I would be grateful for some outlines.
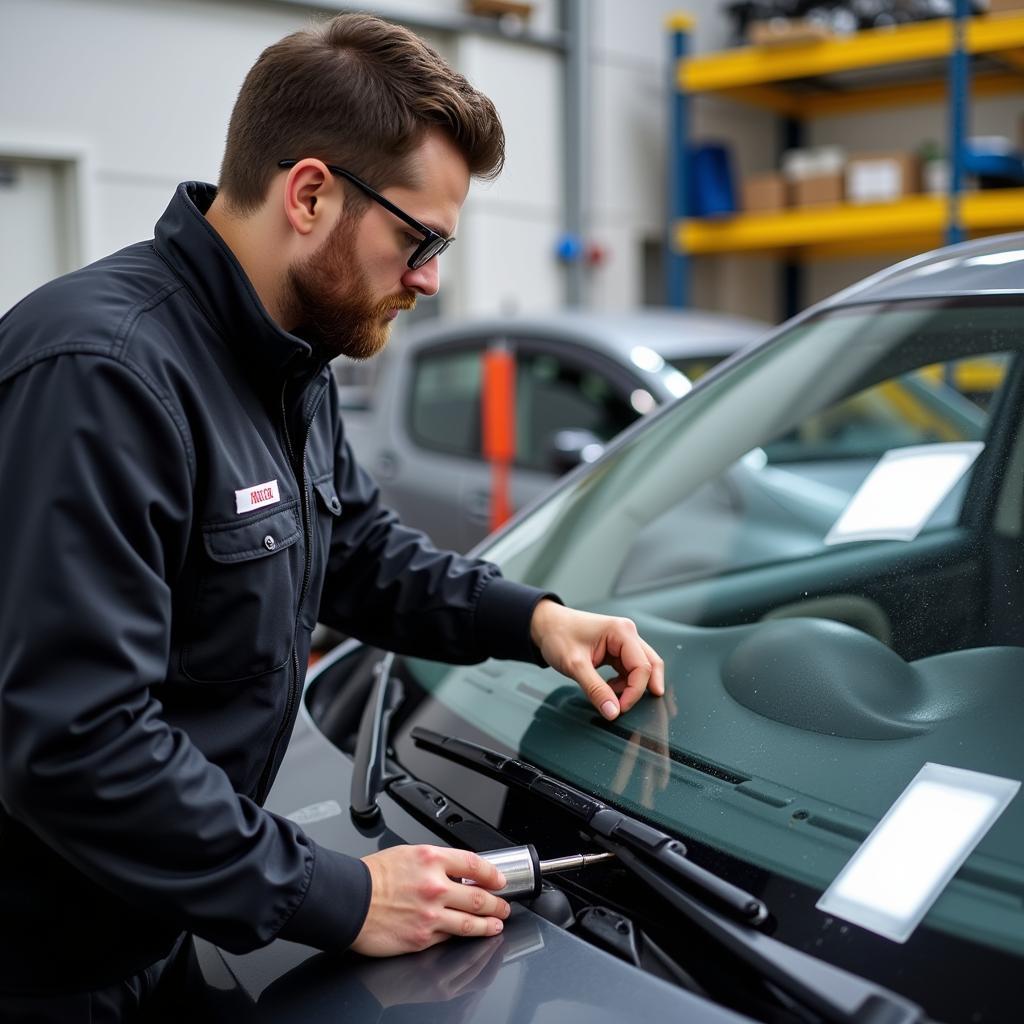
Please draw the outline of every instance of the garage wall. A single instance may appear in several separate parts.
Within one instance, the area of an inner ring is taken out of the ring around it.
[[[87,180],[79,198],[80,243],[50,264],[55,274],[150,235],[177,182],[187,178],[216,179],[230,109],[243,76],[263,47],[326,11],[303,4],[250,0],[0,0],[0,160],[48,148],[79,154],[87,165]],[[563,226],[563,57],[557,50],[514,44],[475,34],[418,31],[497,102],[509,136],[508,164],[499,182],[475,185],[463,214],[458,243],[444,258],[441,310],[452,315],[552,308],[564,303],[566,269],[555,259],[554,246]],[[588,274],[587,302],[605,308],[625,308],[651,297],[650,280],[663,231],[667,58],[664,18],[677,7],[667,0],[591,0],[591,210],[588,236],[607,251],[607,261]],[[728,272],[714,266],[702,275],[697,301],[726,308],[749,308],[750,289],[730,286]],[[359,7],[419,19],[463,14],[462,0],[394,0]],[[711,0],[688,5],[697,15],[696,46],[723,46],[725,25]],[[738,146],[756,148],[771,134],[742,110],[725,112]],[[538,0],[530,25],[539,34],[558,30],[558,0]],[[41,242],[8,223],[0,239],[6,253],[24,253]]]
[[[123,0],[3,0],[0,39],[0,135],[9,150],[22,141],[81,147],[91,154],[96,229],[81,257],[85,262],[148,235],[178,181],[188,178],[216,179],[229,110],[243,75],[263,47],[302,22],[299,12],[267,5],[208,4],[194,0],[149,0],[144,5]]]
[[[5,161],[58,157],[64,175],[77,183],[60,222],[35,235],[27,218],[3,223],[0,240],[4,260],[35,264],[43,279],[149,235],[177,182],[190,177],[216,180],[230,108],[247,69],[265,46],[317,16],[355,4],[324,2],[318,7],[281,0],[0,0],[0,190]],[[557,49],[525,45],[486,35],[417,30],[496,101],[509,134],[508,164],[499,182],[473,186],[459,229],[459,243],[443,258],[443,292],[435,309],[451,315],[549,309],[565,302],[566,272],[553,253],[563,225],[564,180],[563,57]],[[587,238],[601,247],[606,259],[586,272],[586,304],[617,310],[658,299],[665,202],[665,143],[669,92],[666,17],[680,9],[675,0],[586,0],[591,32],[588,101],[592,117]],[[694,304],[772,319],[778,317],[776,264],[768,258],[715,257],[695,261]],[[694,138],[727,140],[734,149],[738,173],[765,169],[773,163],[777,123],[762,112],[702,96],[694,102]],[[812,127],[810,142],[841,142],[851,149],[893,146],[944,135],[943,110],[937,107],[823,120]],[[894,257],[867,260],[829,260],[808,269],[807,299],[821,298]],[[717,0],[691,0],[684,7],[696,19],[691,48],[700,53],[727,46],[729,27]],[[463,0],[391,0],[357,6],[419,21],[463,15]],[[972,128],[978,133],[1014,131],[1020,97],[978,103]],[[541,34],[559,30],[560,0],[536,0],[530,29]],[[57,238],[62,249],[47,255],[40,250]]]
[[[559,52],[523,46],[511,46],[495,39],[466,34],[456,42],[455,63],[464,74],[493,100],[501,115],[506,134],[506,163],[502,175],[494,182],[473,184],[461,219],[458,246],[460,260],[457,306],[463,312],[486,313],[551,309],[564,304],[564,270],[554,257],[554,244],[562,225],[562,194],[564,167],[562,89],[564,60]]]

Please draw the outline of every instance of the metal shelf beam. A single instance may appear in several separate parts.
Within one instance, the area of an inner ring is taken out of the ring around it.
[[[845,72],[948,57],[954,47],[954,19],[937,19],[933,21],[862,31],[850,36],[790,46],[746,47],[680,61],[677,67],[677,87],[686,93],[707,92],[817,77]],[[1008,13],[973,17],[966,24],[965,50],[970,55],[1012,53],[1024,47],[1024,15]]]
[[[940,243],[947,225],[948,197],[943,195],[914,195],[897,202],[866,205],[844,204],[835,206],[789,209],[773,213],[740,215],[728,218],[683,220],[675,224],[674,236],[676,247],[693,254],[788,250],[796,248],[848,244],[861,252],[870,251],[872,242],[887,249],[904,237],[920,242],[929,237]],[[961,220],[965,231],[989,232],[1024,228],[1024,188],[965,192],[961,198]]]

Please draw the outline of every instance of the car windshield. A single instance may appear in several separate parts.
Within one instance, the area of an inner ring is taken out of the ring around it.
[[[552,671],[515,662],[463,668],[410,659],[407,669],[428,692],[497,744],[612,803],[766,871],[823,892],[923,765],[933,762],[1018,780],[1024,777],[1024,619],[1024,435],[1020,430],[1024,318],[1019,297],[988,297],[841,308],[798,323],[632,430],[597,463],[576,475],[483,551],[508,577],[550,590],[575,607],[631,617],[666,661],[667,696],[645,700],[617,722],[602,723],[574,686]],[[988,833],[926,918],[930,927],[1009,951],[1024,952],[1024,803],[1016,799]]]

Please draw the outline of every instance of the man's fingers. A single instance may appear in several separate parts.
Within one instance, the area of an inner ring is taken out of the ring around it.
[[[652,666],[652,670],[648,686],[652,694],[656,696],[664,696],[666,691],[664,665],[664,661],[649,644],[641,639],[641,643]]]
[[[501,919],[494,917],[482,917],[447,908],[439,914],[434,929],[444,935],[467,937],[483,937],[496,935],[502,932],[504,925]]]
[[[629,637],[623,644],[622,651],[618,660],[621,664],[620,674],[625,677],[625,686],[620,695],[620,705],[623,712],[628,711],[640,698],[647,689],[656,697],[663,697],[665,692],[664,662],[651,646],[637,636],[635,640]]]
[[[598,673],[590,663],[581,659],[570,667],[571,675],[576,681],[592,704],[606,720],[614,720],[620,712],[620,703],[612,688]]]
[[[445,900],[446,906],[451,909],[479,916],[491,917],[506,919],[511,912],[511,907],[503,898],[496,896],[479,886],[456,883],[453,891]]]
[[[504,875],[490,862],[470,851],[450,850],[438,848],[445,856],[445,871],[453,879],[471,879],[484,889],[495,890],[503,888],[507,884]]]
[[[623,712],[627,711],[640,699],[647,687],[652,674],[653,668],[643,641],[635,633],[624,637],[618,657],[626,676],[626,687],[621,696],[620,705]]]
[[[561,608],[559,613],[570,616],[569,627],[565,629],[566,636],[554,638],[558,642],[542,648],[549,663],[574,680],[605,719],[612,720],[635,705],[647,689],[659,697],[665,694],[664,663],[651,646],[639,636],[635,623],[628,619],[593,615]],[[595,671],[598,665],[611,665],[618,676],[609,684]]]
[[[504,888],[505,878],[495,866],[473,852],[427,845],[389,847],[362,858],[371,874],[371,901],[363,926],[352,945],[354,951],[370,956],[389,956],[427,948],[453,935],[492,936],[501,931],[501,918],[508,912],[507,904],[488,890]],[[462,877],[472,879],[476,884],[468,887],[461,882]],[[469,926],[468,921],[480,922]]]

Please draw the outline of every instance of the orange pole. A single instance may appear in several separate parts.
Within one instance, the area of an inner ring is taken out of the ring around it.
[[[492,481],[490,527],[494,531],[512,515],[509,469],[515,455],[515,361],[513,353],[505,346],[498,344],[487,350],[483,358],[482,420],[483,455],[492,465]]]

